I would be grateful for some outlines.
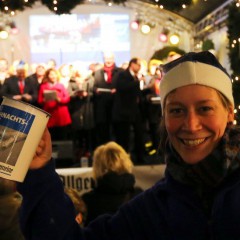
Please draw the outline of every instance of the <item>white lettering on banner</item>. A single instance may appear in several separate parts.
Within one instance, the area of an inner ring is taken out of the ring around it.
[[[71,187],[75,189],[81,194],[82,194],[89,191],[93,188],[94,184],[94,181],[92,177],[92,168],[87,167],[89,168],[76,168],[56,169],[56,170],[60,177],[66,187]],[[164,176],[165,168],[165,164],[161,164],[159,165],[136,166],[134,166],[133,171],[133,173],[135,177],[136,183],[135,185],[142,188],[144,191],[152,186]]]
[[[4,112],[0,112],[0,117],[11,120],[12,121],[19,123],[23,125],[25,124],[25,125],[27,124],[26,120],[17,116],[9,114]]]

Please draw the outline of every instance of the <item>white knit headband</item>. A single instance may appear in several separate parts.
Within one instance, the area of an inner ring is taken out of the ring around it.
[[[207,64],[199,62],[186,61],[181,63],[174,67],[166,73],[160,83],[160,88],[161,104],[163,108],[166,96],[173,90],[177,88],[189,85],[197,84],[206,86],[211,87],[217,90],[223,94],[234,106],[234,101],[232,93],[232,86],[231,79],[222,70],[217,67]]]

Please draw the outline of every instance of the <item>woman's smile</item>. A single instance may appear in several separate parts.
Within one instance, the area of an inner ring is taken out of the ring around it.
[[[180,139],[184,145],[191,147],[194,147],[199,145],[203,143],[206,139],[207,138],[192,139],[181,139],[180,137]]]

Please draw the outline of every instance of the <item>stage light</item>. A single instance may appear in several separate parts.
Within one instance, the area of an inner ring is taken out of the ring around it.
[[[168,38],[166,34],[162,33],[160,33],[159,36],[159,41],[166,43],[168,40]]]
[[[171,35],[169,39],[169,40],[172,45],[176,45],[180,42],[180,38],[178,34],[175,33]]]
[[[141,31],[143,34],[147,34],[151,31],[151,27],[147,24],[143,24],[141,27]]]
[[[139,20],[134,20],[136,21],[132,21],[130,25],[132,30],[138,30],[139,28],[139,24],[140,24]]]
[[[9,35],[7,31],[5,30],[1,30],[0,33],[0,39],[4,40],[8,38]]]
[[[166,43],[168,41],[168,37],[169,31],[167,28],[163,28],[161,33],[159,35],[159,41]]]

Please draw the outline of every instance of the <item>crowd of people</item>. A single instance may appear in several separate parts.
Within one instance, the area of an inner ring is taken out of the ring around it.
[[[103,63],[90,64],[88,71],[83,73],[80,69],[72,64],[64,64],[57,68],[56,64],[53,59],[47,63],[41,63],[34,65],[34,72],[29,75],[29,67],[25,62],[21,61],[16,62],[15,65],[9,67],[6,59],[0,57],[0,95],[14,99],[24,101],[41,108],[51,114],[48,127],[53,141],[62,141],[69,140],[73,141],[74,150],[78,153],[77,158],[92,155],[93,150],[98,146],[110,141],[114,141],[121,145],[131,156],[134,163],[139,164],[146,164],[145,155],[151,151],[150,155],[156,153],[159,143],[159,125],[161,117],[161,108],[159,98],[159,85],[161,77],[161,70],[159,67],[159,61],[146,64],[141,58],[131,58],[128,63],[120,67],[116,66],[115,59],[113,53],[105,52],[103,58]],[[147,149],[146,144],[150,144],[151,147]]]

